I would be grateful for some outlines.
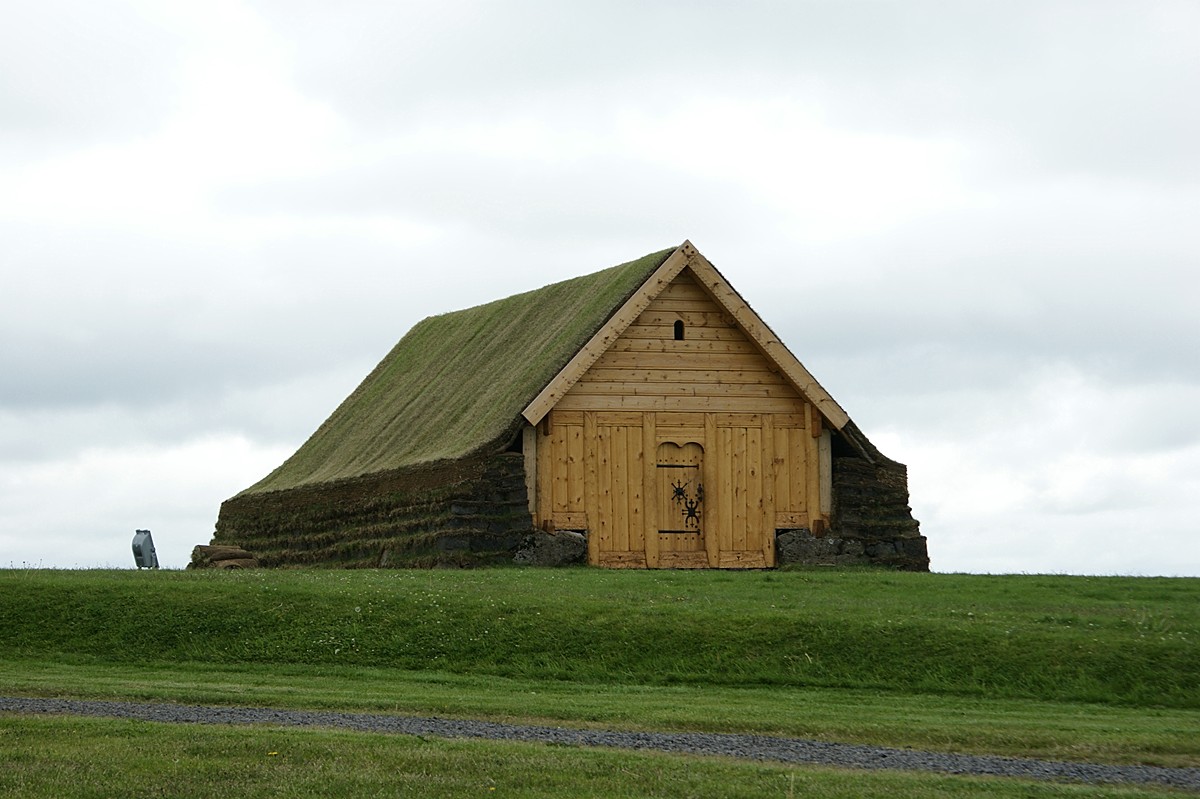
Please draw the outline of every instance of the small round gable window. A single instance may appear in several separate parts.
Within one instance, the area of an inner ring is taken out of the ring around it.
[[[684,341],[684,323],[681,319],[674,322],[674,340],[679,341]]]

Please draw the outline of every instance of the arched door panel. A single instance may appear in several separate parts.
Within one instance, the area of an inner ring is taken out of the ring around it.
[[[664,442],[657,447],[656,463],[657,483],[658,556],[659,566],[666,568],[704,568],[709,565],[705,544],[705,525],[703,471],[704,448],[700,443],[689,442],[682,445],[672,442]]]

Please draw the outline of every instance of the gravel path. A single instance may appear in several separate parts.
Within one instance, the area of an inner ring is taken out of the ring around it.
[[[306,726],[452,738],[476,738],[672,752],[798,764],[813,764],[862,769],[892,769],[1094,783],[1142,783],[1200,790],[1200,768],[1174,768],[1089,764],[989,756],[938,753],[741,734],[633,732],[583,730],[553,727],[516,725],[482,721],[395,716],[376,714],[101,701],[0,697],[0,712],[35,714],[62,714],[179,723]]]

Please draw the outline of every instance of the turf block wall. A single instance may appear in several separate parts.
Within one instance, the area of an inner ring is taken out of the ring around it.
[[[523,475],[523,456],[518,453],[502,453],[284,490],[240,495],[222,504],[212,544],[240,546],[252,552],[263,566],[404,567],[467,566],[510,561],[521,541],[532,529]]]

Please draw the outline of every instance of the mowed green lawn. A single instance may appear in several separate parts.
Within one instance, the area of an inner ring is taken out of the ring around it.
[[[0,749],[6,762],[0,772],[0,794],[11,799],[60,799],[64,797],[193,797],[200,799],[219,797],[419,797],[426,799],[469,797],[796,797],[906,799],[929,797],[984,797],[1034,799],[1045,797],[1177,797],[1185,794],[1155,787],[1072,785],[906,772],[870,772],[738,762],[730,759],[502,742],[468,741],[308,729],[210,727],[107,720],[0,716]]]
[[[867,571],[717,572],[493,569],[476,571],[0,572],[0,694],[89,697],[395,712],[628,729],[744,731],[893,746],[1121,763],[1200,767],[1200,579],[932,575]],[[721,763],[714,773],[743,770],[774,777],[745,795],[780,795],[800,777],[834,781],[820,790],[836,796],[840,772]],[[522,750],[548,770],[579,768],[590,758],[650,758],[665,775],[684,757],[584,752],[533,746]],[[881,791],[929,795],[977,781],[925,775],[859,775]],[[583,795],[735,795],[719,788],[656,794],[643,782],[582,789]],[[290,731],[287,735],[337,753],[354,733]],[[422,742],[454,759],[509,744]],[[14,741],[12,725],[41,725],[49,747],[60,729],[48,720],[6,718],[0,741]],[[416,744],[364,738],[364,746],[404,749]],[[256,741],[263,730],[222,731]],[[923,787],[901,787],[897,780],[914,779]]]
[[[794,797],[906,799],[992,796],[998,799],[1179,797],[1186,794],[1155,787],[1066,785],[980,777],[851,770],[738,762],[728,759],[490,741],[451,740],[310,729],[258,727],[204,727],[130,721],[0,716],[0,751],[4,752],[5,768],[0,770],[0,795],[13,799],[59,799],[63,797],[198,797],[419,797],[426,799],[469,797]]]

